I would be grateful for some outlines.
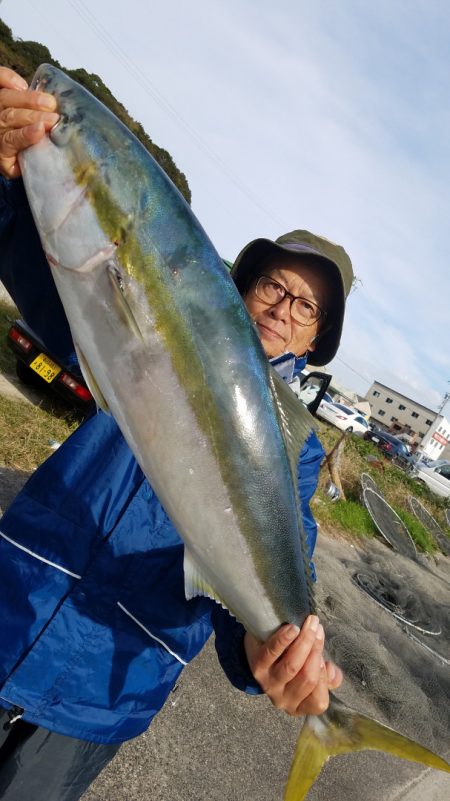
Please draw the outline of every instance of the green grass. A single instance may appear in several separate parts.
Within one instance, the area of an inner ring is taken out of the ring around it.
[[[47,401],[40,407],[8,398],[0,395],[0,446],[1,462],[4,466],[28,472],[34,469],[53,452],[48,441],[53,440],[61,442],[79,425],[79,419],[72,411],[62,410],[60,406],[53,406]]]
[[[375,533],[375,529],[368,511],[360,504],[355,501],[348,500],[342,502],[336,501],[332,502],[328,511],[329,521],[359,537],[373,537]]]
[[[313,505],[314,515],[321,524],[337,533],[345,533],[362,538],[371,538],[376,534],[376,530],[371,518],[365,507],[354,500],[339,501],[332,501],[325,497],[323,493],[319,493],[318,498],[319,502]]]
[[[445,533],[449,532],[444,513],[449,504],[449,500],[440,498],[434,494],[424,485],[416,481],[406,472],[386,458],[374,444],[352,434],[345,436],[345,445],[340,467],[340,474],[346,501],[331,502],[325,493],[326,485],[330,478],[329,472],[325,462],[322,467],[317,500],[313,500],[314,517],[325,527],[350,536],[366,537],[376,535],[376,529],[368,513],[360,502],[361,490],[360,477],[362,472],[366,472],[373,478],[388,502],[398,514],[407,527],[418,549],[428,554],[436,550],[436,546],[431,536],[418,519],[412,514],[408,501],[410,495],[417,497],[439,524]],[[319,436],[328,454],[342,434],[337,429],[320,422]]]
[[[425,527],[421,523],[413,514],[404,509],[398,507],[396,508],[393,507],[396,512],[407,528],[417,548],[424,553],[434,553],[437,549],[436,543]]]

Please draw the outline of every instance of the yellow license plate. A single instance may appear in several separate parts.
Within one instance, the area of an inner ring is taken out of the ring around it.
[[[60,373],[62,368],[47,356],[41,353],[29,364],[30,368],[41,376],[46,382],[51,383],[56,376]]]

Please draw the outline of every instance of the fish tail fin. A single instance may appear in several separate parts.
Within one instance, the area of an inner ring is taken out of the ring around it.
[[[347,707],[341,702],[333,698],[326,713],[319,717],[307,716],[297,744],[285,792],[284,801],[302,801],[317,778],[324,764],[330,757],[340,754],[369,749],[382,751],[396,756],[450,773],[450,764],[436,754],[392,729]]]

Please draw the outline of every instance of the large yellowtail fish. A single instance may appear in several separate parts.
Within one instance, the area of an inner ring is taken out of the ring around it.
[[[314,606],[297,490],[297,461],[313,421],[295,396],[270,367],[245,308],[221,260],[185,201],[136,138],[96,99],[54,67],[43,65],[38,70],[31,86],[54,94],[61,118],[48,137],[22,154],[21,163],[27,193],[51,270],[67,314],[83,372],[99,406],[113,414],[133,452],[185,542],[186,597],[204,593],[220,601],[262,642],[284,621],[301,625]],[[449,772],[450,764],[431,752],[378,723],[360,715],[333,699],[325,715],[307,718],[301,734],[286,791],[286,801],[302,801],[329,755],[375,747]]]

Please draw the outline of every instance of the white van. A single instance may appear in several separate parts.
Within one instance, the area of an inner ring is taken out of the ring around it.
[[[450,497],[450,464],[446,463],[435,465],[426,466],[420,462],[415,468],[413,476],[414,478],[423,482],[435,493],[443,497]]]

